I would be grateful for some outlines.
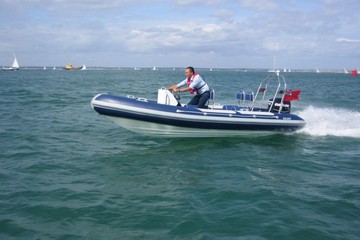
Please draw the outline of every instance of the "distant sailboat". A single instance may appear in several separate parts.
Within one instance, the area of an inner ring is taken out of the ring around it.
[[[349,73],[346,69],[345,67],[344,69],[344,73],[347,74]]]
[[[275,62],[276,60],[274,55],[273,64],[273,69],[268,70],[268,72],[276,72],[275,66]]]
[[[16,57],[14,52],[13,51],[14,59],[12,65],[9,67],[3,67],[2,70],[7,71],[12,71],[19,70],[19,65]]]
[[[316,69],[316,73],[320,73],[319,69],[317,67]]]
[[[43,68],[43,70],[46,70],[47,69],[45,65]]]
[[[158,70],[156,66],[154,66],[152,70],[154,71]]]
[[[53,70],[56,70],[56,67],[54,65]]]
[[[83,64],[81,69],[79,70],[87,70],[87,68],[85,64]]]

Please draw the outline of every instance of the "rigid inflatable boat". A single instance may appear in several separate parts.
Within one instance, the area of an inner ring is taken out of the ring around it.
[[[101,115],[105,116],[120,126],[134,132],[147,135],[170,137],[225,137],[238,136],[252,134],[264,134],[278,132],[284,132],[295,131],[305,126],[305,121],[300,117],[291,113],[291,101],[298,99],[299,90],[295,91],[290,91],[286,89],[286,83],[284,77],[277,73],[269,76],[261,82],[255,94],[252,92],[240,92],[236,94],[237,104],[223,105],[214,102],[214,91],[211,90],[211,98],[207,108],[199,108],[189,105],[182,105],[177,99],[177,95],[164,88],[158,90],[157,100],[150,100],[145,98],[132,96],[119,96],[102,93],[95,96],[91,101],[92,108]],[[274,92],[269,95],[270,82],[276,82]],[[267,95],[271,97],[269,100],[265,100]]]

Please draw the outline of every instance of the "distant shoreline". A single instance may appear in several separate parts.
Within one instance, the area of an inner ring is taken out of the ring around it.
[[[218,68],[200,67],[195,68],[200,72],[203,71],[229,71],[250,72],[268,72],[269,68]],[[110,67],[94,66],[90,66],[85,70],[125,70],[132,71],[130,70],[137,71],[154,71],[153,67]],[[23,66],[19,68],[22,70],[41,70],[45,71],[60,70],[64,70],[62,66]],[[286,73],[290,74],[295,72],[312,73],[316,73],[316,69],[291,69],[291,72],[285,72],[282,70],[278,70],[282,73]],[[175,71],[184,70],[185,67],[156,67],[156,71],[162,70],[169,71]],[[340,73],[345,74],[343,69],[319,69],[320,73]]]

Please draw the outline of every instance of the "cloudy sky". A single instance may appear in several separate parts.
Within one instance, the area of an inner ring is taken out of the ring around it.
[[[12,60],[12,52],[14,50],[21,66],[63,66],[69,63],[76,65],[115,67],[182,67],[190,65],[197,67],[248,68],[272,68],[275,56],[277,68],[337,69],[348,68],[360,68],[360,0],[172,0],[0,0],[0,66],[9,65]]]

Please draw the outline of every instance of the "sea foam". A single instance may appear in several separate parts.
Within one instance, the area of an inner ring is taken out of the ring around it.
[[[310,106],[302,111],[298,112],[298,115],[303,118],[306,122],[306,126],[297,132],[307,134],[313,136],[330,136],[347,137],[360,138],[360,112],[348,110],[349,109],[325,108],[321,108],[313,106]]]

